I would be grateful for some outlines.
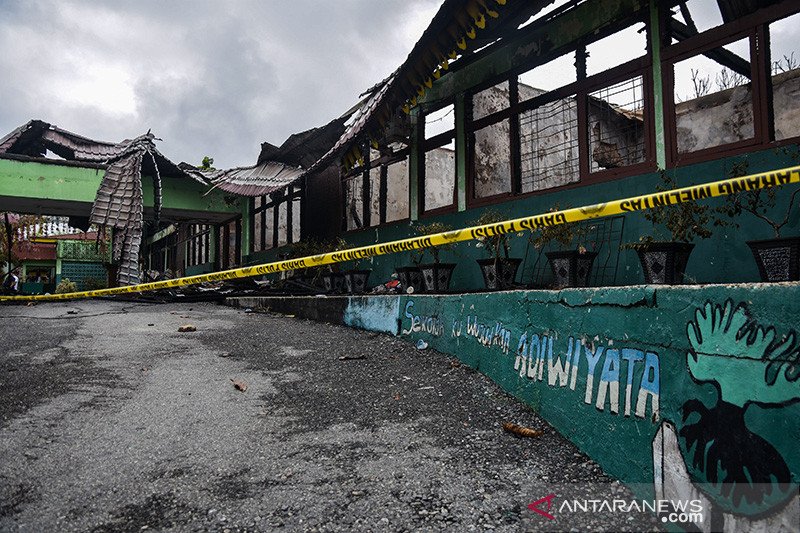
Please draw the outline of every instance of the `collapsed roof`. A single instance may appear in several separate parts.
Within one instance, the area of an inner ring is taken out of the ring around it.
[[[256,165],[215,171],[204,171],[184,162],[179,165],[183,170],[201,179],[205,179],[213,185],[212,189],[217,188],[230,193],[250,197],[266,195],[287,188],[299,180],[307,169],[325,153],[343,133],[348,115],[346,114],[324,126],[293,134],[279,147],[266,142],[261,144],[261,150]]]
[[[377,141],[391,122],[417,104],[417,99],[425,95],[426,89],[449,70],[451,63],[473,53],[516,30],[521,24],[555,0],[531,0],[523,2],[509,2],[505,0],[445,0],[437,13],[402,65],[381,83],[372,88],[355,118],[333,147],[310,167],[309,173],[322,169],[332,162],[333,158],[341,155],[346,165],[361,157],[361,145],[366,141]]]
[[[12,154],[33,157],[44,157],[48,150],[67,160],[100,164],[107,168],[93,204],[90,221],[101,226],[114,228],[113,257],[119,264],[118,281],[121,285],[140,283],[139,256],[143,226],[142,176],[145,172],[153,177],[156,220],[160,215],[162,201],[161,186],[161,175],[171,175],[193,179],[206,183],[201,176],[196,176],[184,171],[158,151],[155,146],[155,136],[149,132],[134,139],[115,143],[93,140],[62,129],[40,120],[31,120],[0,139],[0,154]]]

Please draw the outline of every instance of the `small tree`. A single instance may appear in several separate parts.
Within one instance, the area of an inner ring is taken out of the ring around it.
[[[202,162],[199,168],[203,171],[211,171],[216,170],[213,166],[214,162],[214,158],[213,158],[209,156],[204,156],[202,160]]]
[[[500,260],[502,253],[502,258],[509,259],[510,251],[510,234],[497,234],[479,239],[477,246],[481,246],[485,248],[487,254],[496,260]],[[491,210],[486,210],[481,215],[473,224],[479,226],[494,224],[504,221],[505,217],[497,211]]]
[[[777,197],[775,188],[759,189],[748,191],[743,191],[726,197],[725,202],[721,209],[723,213],[732,218],[737,217],[745,211],[768,224],[772,229],[776,239],[781,238],[781,230],[789,222],[800,187],[796,187],[789,198],[788,204],[782,218],[780,212],[775,211]],[[746,162],[733,167],[729,177],[739,177],[747,174],[748,167]],[[739,222],[731,222],[738,228]]]
[[[587,250],[582,241],[589,229],[577,223],[565,223],[551,226],[546,226],[541,228],[536,232],[531,235],[530,242],[536,249],[540,249],[547,245],[555,242],[566,248],[574,245],[576,250],[581,253],[585,253]],[[561,210],[560,206],[557,204],[548,211],[555,212]]]
[[[449,243],[430,247],[417,251],[412,251],[412,259],[416,264],[420,263],[425,253],[429,253],[435,265],[440,263],[440,255],[442,251],[453,249],[453,244]],[[418,235],[430,235],[452,231],[454,227],[440,222],[433,222],[431,223],[417,226],[415,230]],[[418,252],[419,261],[414,261],[414,252]]]
[[[713,232],[710,226],[723,226],[729,223],[718,217],[713,209],[706,203],[690,201],[674,204],[655,206],[643,212],[644,218],[653,224],[653,234],[641,236],[639,242],[624,244],[622,248],[636,248],[647,245],[656,241],[655,235],[660,233],[659,228],[665,228],[669,234],[668,239],[672,242],[690,243],[697,238],[704,239],[711,237]],[[673,177],[665,172],[661,172],[662,184],[655,187],[658,192],[664,192],[678,188],[678,184]]]

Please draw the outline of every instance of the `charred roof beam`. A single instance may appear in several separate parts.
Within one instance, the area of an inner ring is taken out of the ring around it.
[[[750,79],[752,75],[751,70],[750,62],[736,54],[722,47],[718,47],[707,51],[702,54],[708,58],[728,68],[733,71]],[[671,35],[680,42],[698,34],[697,30],[671,17],[670,22],[670,27]]]

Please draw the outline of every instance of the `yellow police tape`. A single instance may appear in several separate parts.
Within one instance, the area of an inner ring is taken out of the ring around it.
[[[211,273],[136,285],[62,294],[19,296],[0,296],[0,301],[81,299],[102,296],[136,293],[187,286],[207,282],[251,277],[283,271],[313,267],[405,251],[482,238],[495,235],[536,229],[653,208],[658,206],[669,205],[796,183],[800,183],[800,165],[778,170],[729,179],[581,207],[562,210],[490,224],[328,253]]]

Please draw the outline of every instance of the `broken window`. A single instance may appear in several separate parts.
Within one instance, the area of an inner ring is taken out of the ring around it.
[[[287,228],[287,205],[285,202],[281,202],[277,207],[279,212],[278,221],[278,239],[277,246],[282,246],[288,243]]]
[[[346,230],[354,230],[364,227],[363,216],[363,200],[364,198],[362,190],[363,181],[360,173],[348,177],[343,181],[345,202],[345,210]]]
[[[264,244],[261,238],[262,228],[263,227],[261,214],[258,210],[263,206],[263,197],[255,197],[253,200],[253,205],[251,222],[252,233],[251,237],[252,247],[252,251],[256,252],[264,250]]]
[[[782,140],[800,136],[800,107],[797,97],[800,92],[800,47],[797,43],[797,30],[800,25],[800,14],[796,14],[775,22],[769,25],[771,71],[772,79],[772,100],[775,140]]]
[[[262,232],[265,244],[263,249],[269,249],[275,247],[275,230],[276,226],[274,222],[274,210],[275,212],[274,204],[269,204],[269,207],[266,208],[263,213],[263,220],[265,221]]]
[[[710,46],[699,53],[674,63],[674,120],[678,155],[721,146],[754,138],[754,119],[750,56],[750,38],[744,38],[722,46]]]
[[[512,189],[512,181],[510,131],[510,119],[505,119],[472,132],[472,143],[473,198],[485,198],[510,193]]]
[[[575,95],[553,101],[524,112],[519,115],[520,133],[521,181],[521,192],[526,193],[556,187],[579,180],[578,111]],[[522,97],[522,86],[519,93]]]
[[[525,193],[561,186],[579,180],[578,105],[574,94],[561,98],[556,95],[550,97],[542,96],[577,81],[577,72],[575,64],[575,52],[570,52],[518,75],[519,102],[524,103],[538,97],[540,102],[534,107],[523,110],[518,116],[520,153],[520,192]]]
[[[379,166],[373,166],[369,171],[370,196],[369,200],[370,210],[370,225],[373,226],[379,225],[381,221],[381,176],[383,165]],[[379,154],[376,153],[376,159]]]
[[[690,33],[695,34],[722,25],[723,21],[719,6],[716,2],[710,2],[707,0],[689,0],[682,3],[673,9],[674,14],[673,18],[678,22],[680,29],[687,28]]]
[[[298,242],[301,238],[301,199],[299,196],[295,196],[287,202],[287,206],[291,206],[291,220],[289,240],[290,243]]]
[[[345,202],[344,206],[346,231],[376,226],[408,217],[408,147],[395,144],[384,147],[380,150],[371,150],[369,159],[359,169],[344,176],[343,187]],[[365,202],[368,210],[364,212]]]
[[[252,235],[250,240],[253,244],[252,251],[257,252],[299,241],[301,237],[301,215],[302,189],[292,185],[284,191],[275,192],[265,196],[254,198],[251,220]]]
[[[518,75],[519,95],[519,100],[523,102],[546,92],[551,91],[577,81],[577,71],[575,65],[575,53],[571,52],[558,57],[542,65],[538,66]]]
[[[643,56],[647,53],[647,36],[646,27],[641,22],[590,44],[586,45],[586,69],[589,76],[599,73]]]
[[[391,164],[386,165],[387,194],[386,203],[386,222],[392,222],[409,218],[408,190],[409,184],[408,161],[408,157]]]
[[[623,167],[643,162],[646,158],[644,96],[643,78],[639,76],[595,90],[588,94],[587,107],[587,130],[590,172]]]
[[[511,121],[506,110],[517,101],[516,90],[516,83],[512,84],[507,80],[475,93],[471,96],[471,119],[468,125],[469,135],[471,182],[471,199],[483,199],[512,193]]]
[[[210,262],[210,253],[209,249],[211,229],[211,225],[199,224],[190,224],[187,229],[185,264],[186,267],[205,264]]]
[[[455,126],[455,120],[454,105],[451,104],[426,114],[424,118],[425,122],[424,132],[425,140],[430,139],[440,134],[454,130]]]
[[[424,115],[424,157],[421,180],[423,192],[422,199],[422,211],[427,212],[453,205],[455,200],[456,161],[455,152],[455,120],[454,105],[450,104]]]
[[[454,141],[447,145],[431,149],[425,153],[424,180],[424,211],[428,211],[449,206],[454,203],[455,181],[455,150]]]
[[[472,110],[473,120],[478,120],[497,112],[508,108],[510,104],[510,100],[509,85],[508,80],[478,92],[472,96]]]

